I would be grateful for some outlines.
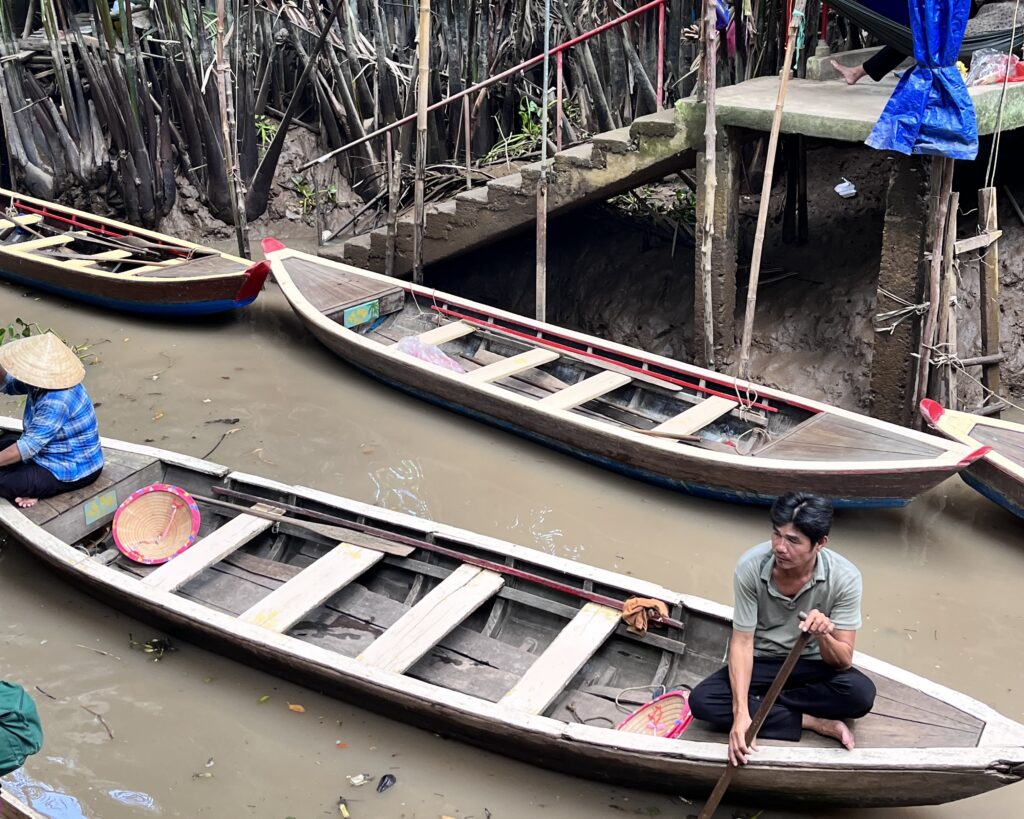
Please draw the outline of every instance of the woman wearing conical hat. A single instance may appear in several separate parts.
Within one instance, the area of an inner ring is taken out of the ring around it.
[[[0,392],[26,396],[22,433],[0,436],[0,497],[15,501],[21,507],[32,506],[39,499],[57,495],[87,486],[97,479],[104,465],[94,407],[82,384],[86,371],[77,356],[54,334],[46,333],[0,345]]]

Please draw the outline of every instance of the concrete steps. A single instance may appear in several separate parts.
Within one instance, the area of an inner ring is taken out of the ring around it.
[[[615,195],[658,179],[673,171],[692,166],[702,141],[702,124],[686,114],[686,105],[677,110],[671,109],[636,119],[630,126],[599,134],[589,141],[562,150],[548,160],[548,213],[558,213]],[[485,245],[528,228],[535,221],[536,191],[541,172],[540,161],[521,167],[519,171],[458,193],[444,202],[427,204],[424,231],[424,265],[429,265]],[[321,247],[322,256],[383,273],[387,241],[386,226],[367,233]],[[408,276],[411,271],[413,216],[409,212],[398,220],[395,254],[395,275]]]

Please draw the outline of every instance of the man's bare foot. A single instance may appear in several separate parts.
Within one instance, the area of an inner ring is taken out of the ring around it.
[[[863,65],[849,67],[841,64],[835,60],[831,60],[831,65],[842,77],[848,85],[853,85],[866,75]]]
[[[853,750],[855,746],[854,733],[843,721],[813,717],[805,714],[802,719],[802,726],[804,730],[809,730],[824,736],[832,738],[838,741],[849,750]]]
[[[35,498],[19,497],[15,499],[17,505],[21,508],[29,508],[35,505],[39,500]]]

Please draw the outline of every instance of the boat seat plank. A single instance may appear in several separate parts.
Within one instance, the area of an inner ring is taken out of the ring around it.
[[[7,249],[19,252],[31,251],[55,246],[68,244],[76,240],[79,236],[72,234],[60,234],[33,239],[8,246]]]
[[[537,404],[554,410],[569,410],[602,396],[631,382],[632,378],[623,374],[607,371],[603,371],[539,400]]]
[[[617,609],[588,602],[554,640],[514,687],[500,701],[500,705],[532,714],[541,714],[562,691],[590,658],[601,646],[618,625],[621,615]]]
[[[88,258],[100,261],[107,260],[118,260],[127,259],[133,256],[132,252],[121,249],[113,249],[92,254],[88,254]]]
[[[60,266],[78,270],[96,270],[98,265],[97,261],[89,259],[69,259],[65,260],[59,260]]]
[[[7,231],[20,226],[25,227],[37,224],[43,221],[42,215],[38,214],[28,214],[20,215],[21,214],[8,218],[0,219],[0,231]]]
[[[385,554],[346,543],[340,544],[272,592],[257,604],[242,614],[239,619],[282,634],[307,613],[320,605],[331,596],[382,559]]]
[[[247,543],[273,525],[273,521],[243,513],[230,520],[194,544],[186,551],[164,564],[141,580],[150,588],[162,591],[173,592],[208,568]],[[271,511],[278,511],[258,503],[255,508]]]
[[[469,565],[463,564],[432,590],[358,656],[357,660],[382,669],[403,674],[424,655],[500,589],[504,581],[500,574]]]
[[[467,380],[478,383],[488,383],[500,380],[554,361],[560,357],[559,353],[547,349],[535,348],[465,373],[462,377]]]
[[[734,400],[717,396],[709,396],[708,398],[654,427],[653,432],[683,437],[691,435],[702,429],[739,406],[739,402]]]
[[[427,331],[418,334],[417,339],[424,344],[437,345],[452,341],[475,332],[476,328],[462,320],[442,325]]]

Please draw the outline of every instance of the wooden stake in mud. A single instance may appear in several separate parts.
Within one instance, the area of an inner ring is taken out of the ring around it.
[[[535,282],[535,318],[542,322],[546,321],[547,270],[546,265],[548,189],[547,163],[548,143],[548,110],[549,88],[550,38],[550,0],[545,0],[544,39],[543,84],[541,106],[541,168],[536,197],[536,259]]]
[[[1000,352],[999,335],[999,254],[997,242],[993,242],[984,251],[980,260],[981,351],[982,356],[995,356]],[[998,228],[996,188],[990,187],[979,190],[979,225],[983,232],[994,233]],[[997,403],[1001,387],[1001,377],[998,358],[993,363],[982,365],[982,385],[991,392],[992,403]],[[986,394],[981,404],[987,403],[990,396]]]
[[[218,95],[224,147],[223,150],[239,255],[247,259],[250,253],[246,215],[245,194],[238,161],[238,154],[235,138],[236,133],[234,108],[229,87],[230,72],[225,53],[225,0],[217,0],[216,9],[216,52],[218,83]],[[239,37],[240,33],[236,31],[234,36]]]
[[[957,355],[957,337],[956,314],[954,305],[957,286],[956,279],[954,250],[957,232],[959,197],[958,192],[953,192],[950,198],[949,211],[947,215],[945,237],[942,249],[943,257],[942,278],[940,292],[940,322],[938,330],[938,349],[947,356],[942,372],[935,389],[941,404],[953,410],[958,409],[956,395],[956,368],[952,362],[952,357]]]
[[[914,398],[912,406],[918,406],[923,398],[927,396],[929,380],[930,357],[936,338],[936,326],[941,295],[942,247],[944,242],[953,176],[953,159],[943,158],[939,162],[939,181],[937,198],[934,205],[935,217],[928,285],[928,306],[920,338],[918,367]],[[915,426],[920,429],[924,420],[918,414],[915,420]]]
[[[781,71],[779,87],[768,144],[763,182],[753,248],[738,369],[740,377],[749,380],[749,358],[754,318],[756,310],[757,291],[768,211],[769,207],[774,166],[783,110],[796,42],[804,15],[806,0],[795,0],[789,23],[785,54]]]
[[[705,144],[703,222],[701,238],[701,264],[699,274],[699,287],[697,296],[703,300],[704,361],[703,366],[714,368],[714,327],[712,281],[712,257],[717,179],[716,152],[717,129],[715,100],[718,34],[716,26],[716,0],[704,0],[704,54],[703,67],[705,112]]]
[[[395,247],[397,228],[397,212],[400,199],[401,171],[401,152],[394,152],[393,136],[390,130],[386,135],[386,153],[388,189],[387,234],[385,254],[385,275],[394,276]]]
[[[420,0],[419,15],[418,44],[417,122],[417,130],[414,199],[413,268],[413,279],[415,283],[423,284],[423,242],[425,211],[424,203],[425,189],[425,170],[427,149],[428,105],[430,42],[430,0]]]

